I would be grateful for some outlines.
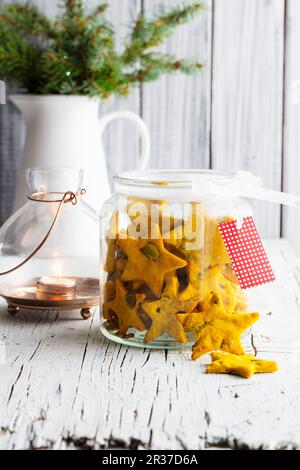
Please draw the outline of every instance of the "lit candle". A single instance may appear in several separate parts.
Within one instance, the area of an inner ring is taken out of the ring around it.
[[[53,264],[53,270],[55,274],[54,276],[45,276],[41,277],[37,283],[37,297],[40,299],[45,299],[49,300],[54,299],[72,299],[75,293],[76,283],[75,279],[62,276],[62,266],[61,262],[57,259]]]

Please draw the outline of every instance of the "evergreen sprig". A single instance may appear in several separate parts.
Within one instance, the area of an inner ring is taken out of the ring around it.
[[[179,59],[171,55],[156,51],[158,47],[172,34],[177,27],[187,22],[203,8],[199,2],[194,2],[175,7],[169,11],[161,10],[153,19],[147,19],[143,12],[135,19],[123,51],[118,54],[115,44],[115,32],[105,16],[108,4],[102,1],[91,13],[86,13],[83,0],[63,0],[59,14],[55,20],[48,19],[39,8],[29,3],[25,4],[16,3],[0,6],[0,78],[16,83],[30,93],[37,94],[82,94],[106,98],[113,94],[120,95],[127,95],[132,87],[141,83],[156,80],[163,74],[179,71],[188,74],[198,72],[202,65],[193,60]]]

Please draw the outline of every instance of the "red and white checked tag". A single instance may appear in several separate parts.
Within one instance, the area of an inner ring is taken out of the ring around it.
[[[237,221],[231,221],[219,224],[219,229],[241,288],[246,289],[275,281],[275,277],[255,224],[252,217],[247,217],[243,219],[243,225],[241,229],[237,229]]]

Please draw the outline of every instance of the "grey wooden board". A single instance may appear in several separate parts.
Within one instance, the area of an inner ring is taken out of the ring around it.
[[[112,183],[112,176],[121,171],[128,170],[136,168],[138,158],[140,149],[138,136],[135,128],[133,124],[129,124],[123,120],[118,120],[109,125],[105,133],[104,138],[105,149],[109,174]],[[117,0],[113,0],[110,4],[110,8],[108,12],[109,19],[116,28],[117,34],[117,45],[119,50],[123,49],[126,36],[128,32],[128,26],[141,10],[142,4],[142,0],[126,0],[121,2]],[[116,99],[114,98],[104,103],[100,107],[100,114],[102,115],[111,111],[126,109],[134,112],[140,115],[140,90],[138,86],[129,97]],[[99,3],[98,0],[89,0],[89,4],[95,5]]]
[[[261,319],[254,328],[252,342],[259,357],[277,360],[280,368],[277,374],[256,375],[249,381],[233,376],[204,375],[204,366],[208,361],[207,357],[197,362],[191,362],[190,352],[153,351],[124,347],[107,341],[100,333],[98,315],[87,321],[79,320],[79,313],[62,314],[42,312],[22,312],[16,317],[9,316],[2,301],[0,309],[0,340],[6,347],[6,363],[0,366],[1,383],[0,392],[0,449],[52,449],[132,447],[143,449],[202,449],[227,448],[275,449],[300,447],[299,366],[300,354],[300,265],[286,241],[269,241],[266,246],[277,276],[277,282],[257,291],[252,304],[261,311]],[[245,342],[247,352],[253,352],[249,335]]]
[[[235,171],[239,169],[249,170],[262,177],[265,187],[281,190],[283,82],[284,20],[284,0],[229,0],[215,2],[214,18],[213,81],[212,136],[212,157],[213,167],[219,170]],[[280,207],[259,202],[255,204],[256,218],[264,236],[280,236]]]
[[[157,82],[144,85],[142,93],[142,116],[149,127],[152,138],[152,153],[151,166],[155,168],[209,168],[210,142],[211,76],[212,19],[212,0],[207,0],[204,11],[189,24],[181,28],[168,40],[167,45],[161,48],[162,51],[176,55],[180,58],[185,57],[193,58],[204,64],[204,68],[202,73],[193,77],[189,77],[179,74],[164,77]],[[157,8],[162,4],[161,0],[144,0],[144,7],[146,11]],[[178,3],[173,0],[164,0],[163,7],[171,7]]]
[[[299,182],[300,172],[300,74],[300,59],[299,55],[300,33],[300,2],[297,0],[289,0],[287,11],[287,34],[286,49],[285,98],[284,149],[284,190],[292,192],[296,194],[300,194],[300,186]],[[283,214],[283,235],[289,239],[293,247],[299,254],[300,250],[299,238],[300,234],[300,215],[298,209],[293,209],[285,208]]]
[[[279,190],[283,181],[285,190],[298,192],[299,166],[299,134],[297,126],[299,106],[290,101],[291,89],[300,80],[298,47],[299,39],[299,1],[292,0],[206,0],[205,11],[188,25],[181,28],[167,43],[165,49],[178,55],[199,58],[206,67],[198,77],[175,76],[162,78],[159,82],[145,85],[136,91],[126,100],[114,100],[101,106],[101,115],[110,110],[125,108],[135,111],[144,118],[150,129],[153,145],[151,167],[209,167],[229,171],[240,168],[251,170],[262,177],[265,185]],[[0,223],[6,219],[11,210],[16,171],[21,154],[21,135],[24,131],[20,117],[12,105],[0,106]],[[105,135],[105,145],[110,176],[119,171],[135,167],[139,150],[138,138],[132,126],[121,121],[110,125]],[[282,233],[292,241],[294,247],[299,251],[297,240],[299,232],[298,215],[295,211],[284,211],[284,220],[278,206],[261,203],[255,203],[257,219],[263,235],[277,237]],[[118,41],[121,46],[129,19],[142,8],[150,12],[155,11],[158,5],[168,6],[177,4],[177,0],[110,0],[110,18],[118,28]],[[54,14],[56,2],[51,0],[33,0],[49,14]],[[94,5],[98,0],[87,0],[88,5]]]

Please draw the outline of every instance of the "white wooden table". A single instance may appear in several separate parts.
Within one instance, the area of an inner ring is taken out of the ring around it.
[[[0,366],[0,449],[136,448],[143,449],[171,449],[252,448],[300,448],[300,442],[300,265],[285,241],[271,241],[267,246],[279,282],[256,294],[256,301],[263,308],[262,319],[246,342],[246,351],[256,350],[259,356],[278,360],[280,372],[270,375],[256,375],[249,381],[233,376],[208,376],[203,373],[207,358],[197,362],[191,362],[189,353],[154,351],[124,347],[107,341],[100,333],[98,315],[87,321],[81,320],[78,313],[64,314],[32,312],[22,312],[16,317],[8,316],[3,302],[0,308],[0,339],[6,346],[6,363]]]

